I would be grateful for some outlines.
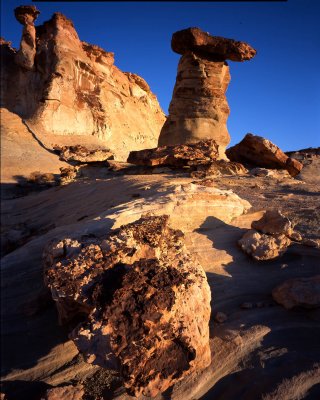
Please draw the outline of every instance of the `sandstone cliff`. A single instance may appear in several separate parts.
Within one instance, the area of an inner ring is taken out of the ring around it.
[[[125,159],[131,150],[155,146],[165,117],[156,98],[145,81],[135,74],[120,71],[114,64],[114,54],[80,40],[72,22],[60,13],[55,13],[50,20],[39,26],[33,26],[38,13],[34,6],[20,6],[15,11],[16,18],[24,27],[19,51],[13,49],[8,42],[1,40],[2,75],[1,80],[1,106],[27,120],[47,146],[83,143],[83,139],[94,147],[108,147],[113,151],[118,159]]]

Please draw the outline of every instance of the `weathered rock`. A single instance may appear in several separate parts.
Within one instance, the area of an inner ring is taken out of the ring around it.
[[[310,247],[320,248],[320,239],[303,239],[302,242],[303,245]]]
[[[24,12],[19,14],[20,20],[28,22],[25,26],[20,49],[18,53],[6,43],[1,44],[1,84],[2,90],[1,105],[11,111],[26,119],[40,138],[51,150],[55,144],[60,146],[81,144],[93,147],[111,148],[118,160],[125,160],[129,153],[129,149],[136,150],[143,148],[156,146],[160,130],[165,120],[165,116],[161,109],[156,97],[150,90],[146,82],[137,75],[120,71],[114,64],[114,54],[80,40],[72,22],[60,13],[55,13],[50,20],[35,28],[32,21],[36,15],[31,13],[32,7],[23,7]]]
[[[78,314],[87,314],[87,319],[72,332],[71,336],[80,351],[85,354],[87,362],[97,364],[103,367],[120,370],[129,392],[135,395],[143,394],[154,397],[193,371],[203,369],[209,365],[211,359],[209,345],[210,291],[204,271],[198,263],[192,259],[183,244],[183,232],[171,229],[168,224],[169,218],[163,215],[158,217],[145,217],[134,223],[123,226],[105,239],[87,238],[80,241],[68,239],[55,243],[48,247],[45,253],[45,280],[52,293],[53,298],[57,303],[61,320],[69,320]]]
[[[88,163],[103,162],[114,158],[113,154],[110,150],[106,149],[89,149],[81,145],[74,146],[65,146],[61,147],[57,146],[54,149],[60,152],[60,159],[63,161],[72,161],[80,163]]]
[[[209,55],[211,55],[218,61],[224,61],[228,59],[234,61],[242,61],[249,60],[256,55],[256,50],[254,49],[247,43],[217,36],[211,36],[208,32],[204,32],[198,28],[194,27],[179,31],[173,34],[171,44],[172,50],[179,54],[185,54],[191,52]]]
[[[263,233],[274,235],[283,234],[290,237],[293,232],[293,227],[291,221],[287,217],[282,214],[280,210],[267,210],[261,219],[256,221],[253,221],[251,225],[252,228]]]
[[[248,171],[243,165],[239,163],[231,162],[224,160],[216,160],[207,165],[200,165],[196,166],[196,171],[192,172],[191,175],[193,177],[202,179],[208,177],[218,177],[222,175],[245,175]]]
[[[283,234],[272,235],[262,234],[254,230],[250,230],[244,234],[244,235],[238,242],[238,243],[243,251],[252,257],[257,260],[270,260],[276,258],[280,256],[284,253],[291,242],[287,236]]]
[[[228,58],[242,60],[253,58],[255,51],[250,46],[242,42],[237,42],[227,39],[211,36],[197,28],[191,28],[174,33],[172,40],[172,50],[183,54],[179,62],[177,76],[172,98],[169,108],[169,115],[161,131],[158,143],[159,146],[191,143],[201,140],[214,139],[219,146],[219,158],[226,159],[225,150],[230,140],[226,124],[230,110],[225,95],[230,79],[229,67],[225,61]]]
[[[264,168],[257,167],[250,170],[250,174],[254,176],[263,177],[268,177],[276,179],[284,179],[289,178],[291,177],[288,171],[286,170],[275,170]]]
[[[57,387],[51,389],[47,389],[45,397],[41,400],[81,400],[83,399],[84,391],[83,386],[79,384],[75,386],[69,385]]]
[[[144,166],[168,166],[179,167],[203,164],[210,164],[211,161],[218,158],[218,146],[214,140],[205,140],[191,144],[168,146],[163,146],[152,149],[148,149],[137,151],[131,151],[127,161],[132,164]]]
[[[320,307],[320,275],[310,277],[306,278],[300,278],[290,279],[275,288],[272,292],[272,296],[276,302],[280,304],[287,309],[291,309],[295,307],[314,308]]]
[[[78,176],[78,168],[73,166],[70,166],[66,167],[60,168],[60,184],[63,185],[73,182]]]
[[[221,323],[225,322],[227,319],[228,318],[226,314],[222,312],[217,312],[214,318],[216,322]]]
[[[23,25],[23,29],[22,38],[20,43],[20,47],[19,51],[15,54],[15,61],[18,65],[27,70],[32,70],[36,53],[36,29],[34,23],[38,16],[39,12],[35,6],[20,6],[14,9],[16,19]]]
[[[240,143],[226,150],[227,157],[234,162],[246,163],[260,167],[276,169],[285,169],[289,172],[291,176],[295,176],[300,173],[303,166],[299,161],[290,158],[278,147],[270,141],[268,139],[248,133]]]

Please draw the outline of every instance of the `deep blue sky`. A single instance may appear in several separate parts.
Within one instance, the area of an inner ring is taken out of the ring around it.
[[[68,2],[34,2],[41,12],[36,24],[40,24],[51,17],[53,12],[60,11],[73,20],[81,40],[101,46],[106,50],[115,52],[115,63],[121,70],[137,73],[147,80],[152,90],[156,94],[163,109],[167,112],[173,89],[179,55],[173,53],[170,46],[172,32],[191,26],[196,26],[215,35],[246,41],[259,51],[253,60],[241,63],[230,62],[231,82],[226,93],[231,110],[228,127],[232,139],[231,144],[238,143],[248,131],[268,138],[285,150],[289,150],[320,145],[320,0],[289,0],[285,2],[170,2]],[[1,0],[1,35],[13,42],[13,46],[18,47],[22,28],[13,15],[13,9],[20,4],[31,4],[33,3],[13,0]]]

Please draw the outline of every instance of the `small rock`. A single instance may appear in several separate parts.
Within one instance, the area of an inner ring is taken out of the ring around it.
[[[291,240],[301,242],[303,238],[302,237],[300,233],[295,231],[293,232],[292,232],[290,236],[289,236]]]
[[[227,316],[225,313],[221,312],[217,312],[214,318],[215,321],[219,323],[222,323],[226,321],[228,317]]]
[[[240,308],[245,309],[252,309],[254,305],[252,304],[254,303],[249,302],[245,302],[241,304],[240,307]]]
[[[287,236],[283,235],[272,235],[262,234],[254,230],[250,230],[244,234],[244,235],[238,242],[239,245],[244,252],[252,257],[257,260],[270,260],[276,258],[280,256],[284,253],[291,242]]]
[[[293,233],[292,223],[289,219],[282,214],[280,210],[267,210],[261,219],[257,221],[253,221],[251,225],[252,229],[254,229],[260,232],[273,235],[276,234],[283,234],[289,236]]]
[[[273,289],[272,294],[273,299],[287,309],[290,309],[295,307],[314,308],[320,307],[320,275],[307,278],[300,278],[290,279]]]
[[[306,246],[310,247],[319,248],[320,246],[320,240],[314,239],[304,239],[302,242],[303,245]]]

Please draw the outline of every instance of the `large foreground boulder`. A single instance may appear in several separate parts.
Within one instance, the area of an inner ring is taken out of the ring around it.
[[[241,142],[234,146],[229,148],[226,152],[227,156],[231,161],[250,164],[254,166],[275,169],[285,169],[289,172],[291,176],[296,176],[302,170],[303,166],[299,161],[289,157],[278,147],[270,141],[268,139],[248,133]]]
[[[227,128],[227,119],[230,111],[226,97],[226,93],[230,80],[229,66],[225,60],[242,61],[251,59],[257,52],[248,44],[216,36],[212,36],[198,28],[188,28],[173,34],[171,44],[172,50],[182,55],[179,62],[176,81],[169,109],[169,115],[161,131],[158,146],[195,143],[200,140],[214,139],[219,146],[219,158],[226,159],[225,150],[230,141],[230,137]]]
[[[120,371],[129,392],[135,395],[142,393],[148,396],[154,396],[164,391],[174,383],[196,370],[200,370],[210,365],[209,332],[210,304],[211,295],[206,276],[202,268],[188,253],[183,242],[183,232],[169,228],[169,216],[146,216],[135,222],[122,227],[105,238],[95,238],[85,237],[80,240],[66,239],[50,244],[45,251],[45,281],[57,304],[61,322],[68,321],[82,316],[82,323],[76,327],[70,335],[78,348],[86,357],[87,362]]]
[[[287,309],[291,309],[295,307],[311,308],[315,308],[320,307],[320,275],[310,277],[306,278],[298,278],[290,279],[286,281],[278,286],[272,291],[272,295],[275,301],[280,304]]]

